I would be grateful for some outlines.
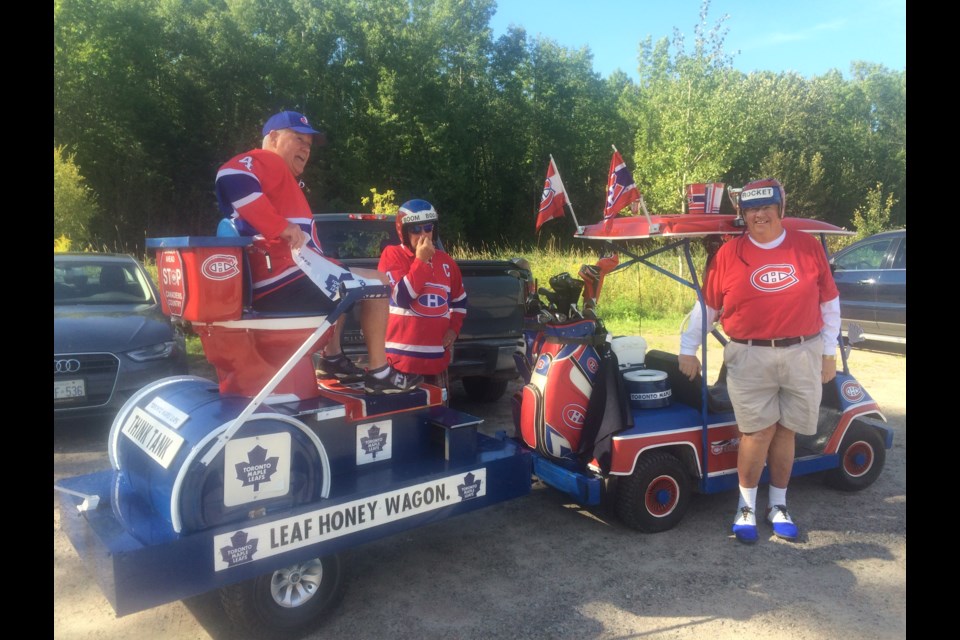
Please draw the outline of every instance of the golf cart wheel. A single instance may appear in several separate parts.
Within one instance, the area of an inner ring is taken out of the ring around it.
[[[322,558],[310,559],[240,583],[221,588],[220,593],[223,608],[236,629],[253,638],[283,638],[290,639],[317,627],[325,616],[340,600],[344,591],[339,555],[332,555]]]
[[[876,430],[858,421],[854,421],[844,438],[839,451],[840,463],[836,469],[832,469],[826,477],[829,484],[835,488],[845,491],[858,491],[870,486],[879,476],[884,466],[886,451],[882,437]]]
[[[690,480],[682,463],[674,456],[665,452],[654,452],[641,455],[632,474],[620,479],[617,490],[616,511],[621,520],[630,527],[646,533],[662,532],[673,528],[682,518],[689,504],[691,495]]]

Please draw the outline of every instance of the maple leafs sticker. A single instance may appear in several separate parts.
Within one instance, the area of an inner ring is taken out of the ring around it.
[[[235,467],[237,474],[237,479],[241,481],[244,487],[252,485],[255,492],[259,490],[259,485],[270,481],[271,477],[277,470],[277,464],[279,460],[277,456],[266,458],[268,451],[258,444],[248,454],[246,462],[237,463]]]

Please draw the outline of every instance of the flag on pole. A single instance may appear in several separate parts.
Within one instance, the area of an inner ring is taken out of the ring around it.
[[[618,150],[614,146],[614,152],[611,160],[608,180],[606,201],[604,211],[604,219],[614,217],[624,208],[641,197],[633,178]]]
[[[554,161],[551,155],[547,172],[536,222],[536,232],[546,222],[555,218],[562,218],[565,214],[564,206],[567,202],[567,194]]]

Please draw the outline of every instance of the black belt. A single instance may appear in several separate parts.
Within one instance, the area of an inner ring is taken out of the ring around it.
[[[746,344],[750,346],[777,347],[787,347],[803,343],[819,337],[819,333],[806,336],[802,336],[786,338],[781,338],[770,340],[749,340],[730,338],[731,341],[742,344]]]

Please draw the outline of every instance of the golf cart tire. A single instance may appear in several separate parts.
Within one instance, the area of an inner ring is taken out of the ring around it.
[[[250,638],[294,638],[318,627],[329,612],[342,598],[345,588],[339,556],[335,554],[326,557],[309,560],[236,584],[221,588],[220,595],[223,609],[236,630]]]
[[[657,533],[671,529],[681,520],[690,502],[692,491],[689,477],[681,461],[676,457],[667,452],[655,451],[641,454],[632,473],[620,479],[617,486],[616,509],[618,517],[630,527],[645,533]]]
[[[498,401],[506,391],[509,381],[505,379],[493,378],[485,376],[466,376],[462,378],[463,387],[471,401],[482,403],[490,403]]]
[[[845,491],[859,491],[871,485],[879,476],[885,464],[886,451],[882,437],[877,430],[859,421],[855,420],[844,437],[839,450],[839,466],[829,471],[826,477],[828,484],[834,488]]]

